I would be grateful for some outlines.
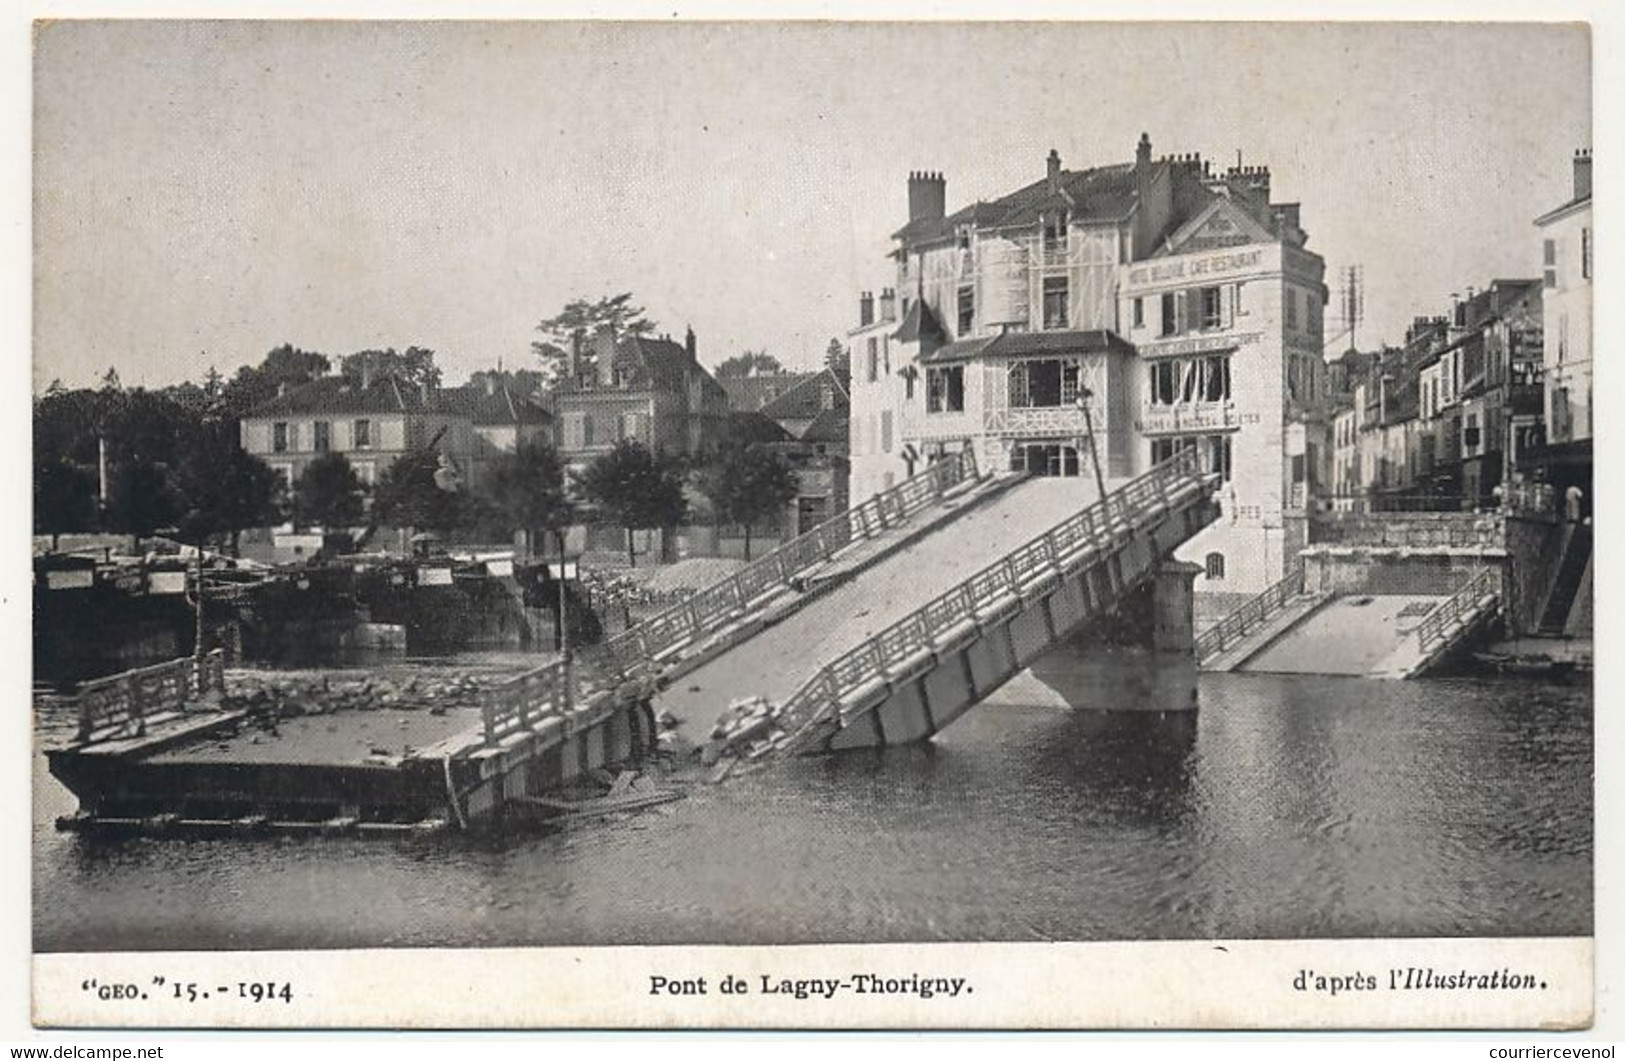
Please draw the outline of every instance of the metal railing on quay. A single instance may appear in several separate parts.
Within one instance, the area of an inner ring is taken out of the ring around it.
[[[839,710],[845,697],[865,685],[886,680],[890,672],[937,645],[941,637],[961,625],[982,620],[1007,609],[993,606],[1000,601],[1013,608],[1025,589],[1040,577],[1059,577],[1081,566],[1089,555],[1105,549],[1135,529],[1149,512],[1172,503],[1182,488],[1208,480],[1194,451],[1179,453],[1012,551],[825,665],[785,701],[779,717],[793,747],[810,727]]]
[[[1286,575],[1257,596],[1247,601],[1197,638],[1194,649],[1197,661],[1204,661],[1236,644],[1251,631],[1283,608],[1303,591],[1304,572],[1301,557],[1294,557]]]
[[[907,519],[957,484],[978,477],[974,454],[967,449],[931,464],[918,474],[821,523],[722,580],[690,595],[686,600],[652,616],[604,643],[604,654],[609,663],[625,675],[636,666],[696,637],[717,621],[738,613],[772,587],[784,585],[853,542],[873,537]]]
[[[145,736],[147,719],[159,713],[184,711],[186,704],[207,689],[222,691],[224,684],[224,653],[216,648],[200,661],[192,657],[183,657],[161,664],[135,669],[82,684],[74,697],[78,712],[78,743],[88,743],[101,733],[122,732],[133,727],[133,736]]]
[[[1449,628],[1470,618],[1484,598],[1498,595],[1499,572],[1487,567],[1471,578],[1447,599],[1435,607],[1418,625],[1415,630],[1420,650],[1425,653],[1446,636]]]

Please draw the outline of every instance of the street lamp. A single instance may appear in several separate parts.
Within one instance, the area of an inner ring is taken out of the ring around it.
[[[1083,414],[1086,428],[1089,452],[1100,499],[1103,503],[1107,493],[1104,478],[1098,456],[1089,402],[1094,397],[1094,393],[1080,381],[1078,393],[1074,404]]]

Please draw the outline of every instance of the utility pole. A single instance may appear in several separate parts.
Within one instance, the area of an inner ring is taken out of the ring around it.
[[[567,614],[566,575],[566,531],[561,527],[557,532],[559,567],[557,583],[558,601],[558,624],[563,681],[563,708],[566,713],[573,712],[573,671]]]
[[[1100,499],[1104,501],[1107,495],[1105,482],[1097,450],[1089,402],[1094,397],[1094,393],[1080,382],[1076,404],[1083,414],[1087,433],[1089,454]]]

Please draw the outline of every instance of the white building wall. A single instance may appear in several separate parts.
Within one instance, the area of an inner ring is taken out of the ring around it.
[[[1592,282],[1586,260],[1594,233],[1590,201],[1581,206],[1554,216],[1541,227],[1541,239],[1550,242],[1552,263],[1544,265],[1547,282],[1543,295],[1546,422],[1548,444],[1560,444],[1592,437],[1593,411],[1592,344]],[[1566,390],[1569,414],[1566,422],[1557,405],[1560,390]]]

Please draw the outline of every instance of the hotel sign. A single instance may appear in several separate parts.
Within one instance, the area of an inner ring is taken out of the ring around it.
[[[1183,279],[1206,280],[1240,273],[1257,272],[1266,265],[1262,248],[1210,254],[1158,261],[1130,269],[1128,273],[1129,285],[1150,284]]]
[[[1138,348],[1140,355],[1149,358],[1210,353],[1228,351],[1241,346],[1254,344],[1262,339],[1261,331],[1238,334],[1228,333],[1202,337],[1143,343]]]

